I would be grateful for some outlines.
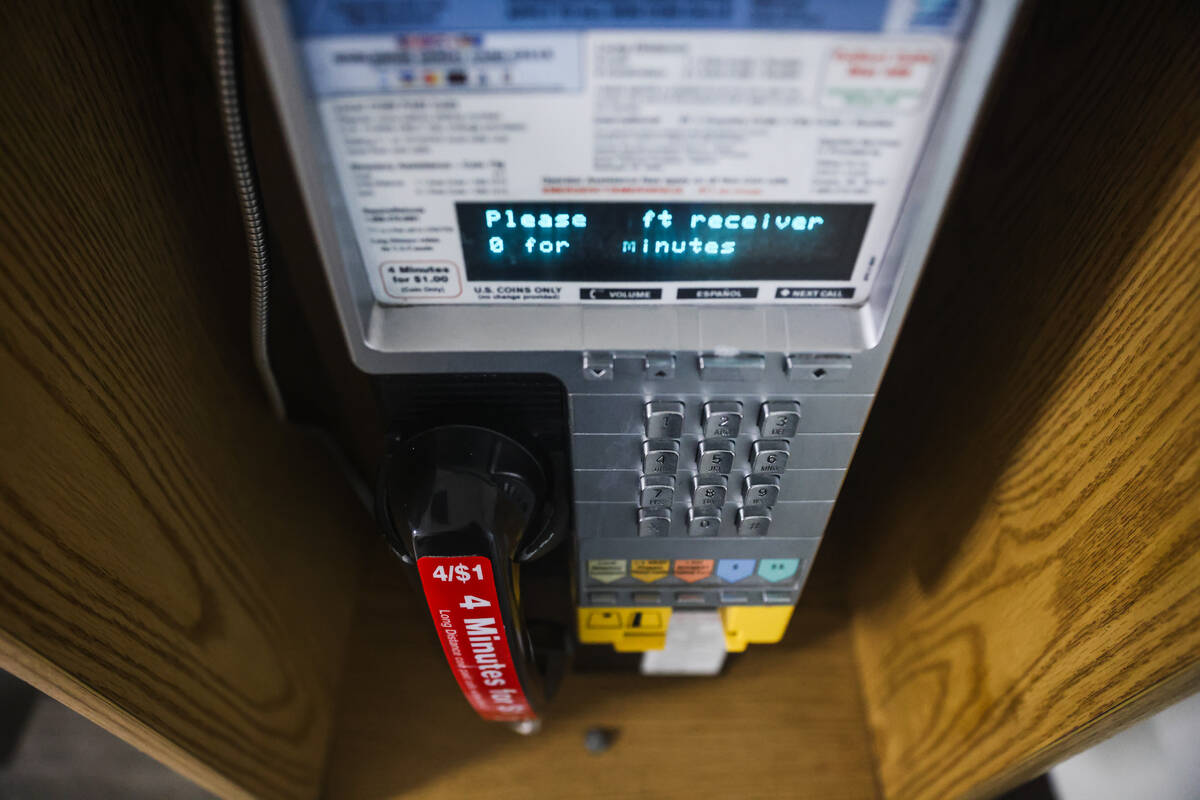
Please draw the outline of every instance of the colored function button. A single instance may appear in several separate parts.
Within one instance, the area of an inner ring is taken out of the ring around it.
[[[610,583],[625,577],[627,573],[627,561],[623,559],[589,559],[587,563],[587,572],[589,579],[604,583]]]
[[[740,429],[742,418],[742,403],[734,401],[713,401],[704,404],[702,416],[703,432],[705,437],[736,437]]]
[[[716,438],[718,439],[705,439],[699,442],[697,460],[697,472],[702,475],[728,475],[732,468],[734,457],[734,446],[732,440],[728,439]]]
[[[770,511],[766,508],[750,506],[739,509],[737,521],[738,525],[738,534],[745,536],[762,536],[768,533],[771,521]]]
[[[631,563],[631,573],[634,578],[647,583],[653,582],[665,577],[669,574],[670,566],[670,561],[665,559],[634,559]]]
[[[653,401],[645,404],[646,428],[646,437],[654,438],[676,439],[681,435],[683,426],[684,403],[675,401]]]
[[[648,475],[673,475],[677,472],[679,457],[679,446],[677,442],[667,439],[652,439],[643,443],[643,471]]]
[[[789,453],[789,446],[786,441],[778,440],[764,440],[753,443],[751,451],[751,472],[759,474],[781,474],[786,469]]]
[[[793,401],[768,401],[761,406],[759,426],[763,436],[789,438],[795,436],[801,417],[801,406],[799,402]]]
[[[638,535],[653,537],[667,536],[670,529],[670,510],[666,508],[639,509],[638,516]]]
[[[799,559],[764,559],[760,560],[757,572],[758,576],[769,582],[778,582],[792,578],[797,573],[800,563]]]
[[[695,480],[692,500],[694,509],[700,512],[717,512],[725,504],[727,489],[724,477],[717,480],[702,477]]]
[[[716,513],[700,511],[691,508],[688,519],[688,532],[690,536],[716,536],[721,528],[721,518]]]
[[[639,487],[639,506],[643,508],[668,508],[674,503],[675,479],[672,475],[648,475],[640,478]]]
[[[715,561],[711,559],[684,559],[674,561],[674,576],[686,582],[691,583],[710,577],[713,573]]]
[[[779,477],[768,474],[756,474],[746,477],[744,484],[744,490],[743,505],[769,509],[773,507],[777,501],[779,493]]]
[[[755,559],[720,559],[717,564],[716,573],[718,578],[729,583],[735,583],[753,575],[756,563]]]

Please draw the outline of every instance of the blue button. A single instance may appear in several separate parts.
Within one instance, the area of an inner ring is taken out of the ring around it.
[[[734,583],[748,577],[754,573],[755,559],[720,559],[717,564],[716,573],[717,577],[729,583]]]
[[[794,577],[799,567],[800,559],[762,559],[759,563],[757,573],[759,577],[771,582],[778,582]]]

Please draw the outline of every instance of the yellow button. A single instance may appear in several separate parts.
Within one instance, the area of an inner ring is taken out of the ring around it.
[[[631,575],[635,578],[644,582],[652,582],[667,576],[670,569],[670,560],[634,559],[631,563]]]

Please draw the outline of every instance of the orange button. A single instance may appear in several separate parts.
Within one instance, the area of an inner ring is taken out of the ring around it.
[[[674,573],[676,577],[686,582],[695,582],[711,576],[713,572],[715,561],[711,559],[687,559],[685,560],[675,560],[674,565]]]

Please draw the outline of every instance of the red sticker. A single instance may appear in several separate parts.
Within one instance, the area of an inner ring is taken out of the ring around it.
[[[464,695],[480,716],[492,721],[517,721],[537,718],[525,696],[515,669],[502,619],[490,560],[481,556],[439,557],[428,556],[418,559],[418,569],[423,589],[448,662]]]

